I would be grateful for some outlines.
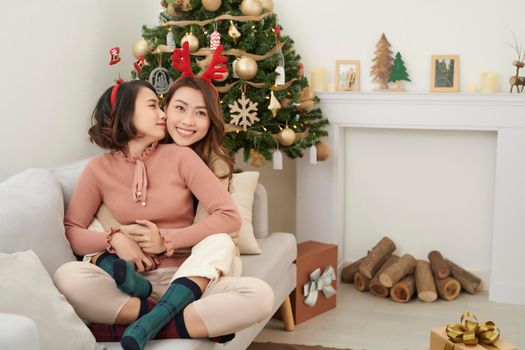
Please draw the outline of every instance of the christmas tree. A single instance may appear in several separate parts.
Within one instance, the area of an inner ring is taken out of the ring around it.
[[[374,64],[371,69],[371,74],[373,77],[373,81],[379,83],[379,89],[388,89],[388,79],[389,79],[393,61],[392,52],[390,49],[390,44],[387,39],[384,32],[376,46],[377,49],[375,53],[376,56],[373,60]]]
[[[397,85],[397,89],[401,89],[400,85],[401,81],[411,81],[409,78],[405,65],[400,53],[398,52],[397,51],[389,79],[389,82],[395,82]]]
[[[133,53],[138,59],[138,78],[151,81],[160,95],[166,92],[171,82],[180,76],[180,72],[171,67],[171,52],[185,41],[189,41],[192,60],[192,72],[198,72],[205,69],[215,49],[221,43],[224,47],[223,55],[228,57],[228,71],[220,82],[214,82],[220,96],[226,123],[225,147],[233,154],[243,148],[245,161],[251,157],[252,161],[270,159],[277,148],[292,158],[301,157],[304,150],[320,143],[320,137],[328,135],[324,128],[328,123],[316,105],[318,98],[309,90],[307,80],[304,76],[300,56],[293,50],[293,39],[280,33],[282,29],[273,10],[273,0],[168,0],[162,3],[164,9],[159,15],[160,25],[152,28],[143,27],[143,37],[134,44]]]

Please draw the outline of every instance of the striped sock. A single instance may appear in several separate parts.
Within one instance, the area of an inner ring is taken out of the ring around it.
[[[154,338],[161,329],[172,320],[176,318],[177,314],[181,313],[186,306],[195,300],[199,299],[202,293],[198,285],[187,278],[177,278],[170,286],[154,308],[148,313],[136,321],[127,328],[121,341],[121,344],[124,350],[143,350],[149,340]],[[189,337],[186,330],[186,334],[179,334],[185,337]]]
[[[126,325],[111,325],[92,323],[89,327],[97,342],[120,342],[125,331],[128,326]],[[168,339],[191,338],[186,327],[183,312],[179,312],[177,316],[161,329],[154,339]],[[142,299],[141,302],[140,311],[137,319],[141,317],[153,309],[156,304],[149,299],[147,300]],[[234,332],[230,334],[207,338],[211,341],[219,343],[225,343],[231,341],[235,336]]]
[[[112,276],[116,283],[118,288],[128,295],[134,296],[144,299],[148,298],[151,295],[152,289],[151,283],[140,274],[136,272],[133,266],[131,263],[117,257],[117,255],[105,252],[99,256],[95,264],[100,267],[105,271]]]

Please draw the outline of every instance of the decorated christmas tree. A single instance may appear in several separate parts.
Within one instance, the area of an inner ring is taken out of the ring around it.
[[[388,81],[389,79],[393,61],[392,52],[390,49],[390,44],[387,39],[384,32],[376,46],[376,50],[375,54],[376,56],[373,60],[374,63],[371,69],[371,74],[373,77],[373,81],[379,83],[379,89],[388,89]]]
[[[164,9],[159,15],[160,25],[152,28],[143,27],[143,37],[134,44],[133,53],[138,60],[136,64],[138,78],[151,81],[160,95],[166,93],[170,82],[180,77],[180,72],[171,67],[171,53],[185,41],[189,41],[192,61],[192,71],[197,72],[206,68],[216,47],[221,43],[224,47],[223,55],[228,57],[228,71],[220,81],[215,83],[221,99],[226,125],[225,147],[233,154],[243,148],[245,161],[252,157],[252,163],[261,165],[277,151],[283,152],[291,158],[301,157],[305,149],[319,145],[321,137],[328,135],[324,128],[328,123],[316,105],[318,100],[308,86],[298,54],[294,51],[292,39],[280,33],[282,29],[273,10],[273,0],[168,0],[162,3]]]
[[[401,89],[401,81],[411,81],[409,78],[405,65],[405,64],[400,53],[398,52],[397,51],[395,58],[392,69],[390,75],[389,82],[395,82],[397,86],[396,87],[397,89]]]

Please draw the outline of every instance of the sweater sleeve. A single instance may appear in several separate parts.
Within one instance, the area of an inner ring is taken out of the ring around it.
[[[175,152],[180,152],[180,162],[178,162],[178,170],[183,180],[189,189],[197,198],[201,204],[206,210],[209,216],[203,220],[188,227],[175,229],[160,229],[161,234],[164,239],[164,243],[167,250],[166,254],[171,255],[175,249],[190,247],[196,244],[206,237],[216,233],[226,233],[240,230],[241,219],[237,208],[225,187],[197,155],[193,150],[183,147],[178,147]]]
[[[64,223],[66,236],[70,243],[75,254],[80,255],[84,255],[105,250],[107,247],[108,232],[102,232],[90,231],[86,229],[87,225],[93,220],[94,215],[102,202],[102,196],[99,185],[99,181],[96,176],[93,167],[93,161],[90,161],[83,170],[80,176],[74,193],[65,213]]]

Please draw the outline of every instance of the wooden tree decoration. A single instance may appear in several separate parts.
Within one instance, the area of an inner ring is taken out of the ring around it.
[[[400,91],[405,91],[405,89],[401,87],[401,81],[410,81],[404,62],[400,53],[397,51],[389,79],[389,82],[395,82],[396,86],[395,90]]]
[[[393,54],[390,48],[390,44],[386,38],[384,32],[376,46],[377,49],[375,53],[376,56],[373,60],[374,63],[371,69],[371,74],[373,77],[373,81],[379,83],[379,89],[388,89],[388,81],[390,77],[390,73],[392,68],[392,63],[394,59],[392,55]]]

